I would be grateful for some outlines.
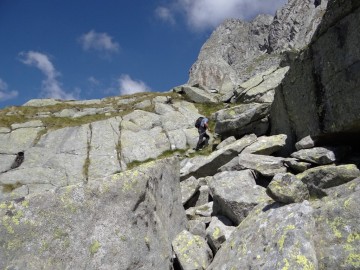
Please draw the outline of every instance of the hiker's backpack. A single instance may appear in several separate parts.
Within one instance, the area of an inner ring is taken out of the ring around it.
[[[200,127],[201,123],[204,118],[205,117],[199,117],[196,121],[195,123],[195,127],[198,128]]]

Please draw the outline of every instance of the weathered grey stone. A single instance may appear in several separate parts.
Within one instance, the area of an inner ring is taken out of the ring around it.
[[[262,201],[269,199],[264,188],[257,185],[256,184],[253,174],[250,170],[243,170],[245,171],[223,172],[219,173],[209,180],[209,185],[214,202],[214,215],[222,215],[227,217],[236,225],[240,224],[254,207]]]
[[[323,189],[341,185],[354,179],[360,176],[360,171],[357,166],[352,164],[342,165],[337,166],[329,165],[321,166],[314,168],[308,170],[300,174],[296,175],[296,178],[300,180],[306,184],[310,187],[314,186],[318,188]]]
[[[152,104],[150,100],[144,100],[134,105],[135,110],[136,109],[140,109],[141,110],[151,106]]]
[[[183,150],[188,148],[187,136],[184,130],[172,130],[167,132],[166,132],[170,145],[170,149],[173,150],[179,149],[183,149]]]
[[[267,195],[271,197],[275,201],[283,203],[299,203],[310,198],[309,192],[306,185],[292,174],[287,173],[285,174],[276,174],[268,186],[266,190]]]
[[[206,237],[206,225],[203,221],[199,220],[189,220],[188,223],[188,230],[191,234],[200,236],[201,237],[205,239]]]
[[[231,235],[229,239],[225,242],[217,253],[212,263],[207,269],[211,270],[220,269],[290,269],[301,270],[305,268],[312,269],[318,269],[318,261],[316,244],[313,239],[313,233],[317,233],[317,228],[315,231],[315,221],[313,217],[313,210],[308,201],[302,203],[292,204],[282,207],[277,203],[262,203],[254,208],[247,218],[239,225]]]
[[[213,255],[211,250],[205,240],[201,237],[197,235],[192,235],[189,231],[184,230],[176,237],[172,243],[173,248],[182,270],[192,270],[196,269],[203,270],[207,269],[212,259]]]
[[[67,101],[66,104],[77,105],[98,105],[102,104],[105,100],[97,99],[94,99],[90,100],[81,100],[71,101]]]
[[[358,134],[360,129],[358,118],[360,110],[358,102],[360,95],[359,87],[360,83],[359,68],[360,53],[358,49],[360,34],[356,30],[360,22],[358,2],[339,1],[331,1],[323,21],[317,34],[313,39],[311,45],[291,62],[291,68],[277,94],[278,103],[282,103],[286,108],[287,121],[280,120],[276,117],[272,118],[272,127],[276,127],[277,132],[286,133],[296,141],[309,135],[320,139],[324,135],[338,141],[342,139],[343,141],[356,140],[351,134]],[[273,106],[273,111],[277,110],[280,106]],[[302,107],[306,104],[306,110]]]
[[[20,186],[20,194],[18,188],[6,193],[0,194],[1,198],[15,198],[23,193],[21,186],[25,186],[27,190],[36,192],[55,188],[73,184],[85,182],[87,178],[85,171],[88,152],[88,143],[91,137],[89,125],[85,125],[78,127],[73,127],[65,128],[49,132],[41,137],[35,146],[31,147],[25,151],[23,163],[18,168],[9,171],[0,175],[0,184],[10,185],[14,187]],[[13,132],[19,131],[25,129],[20,129]]]
[[[326,189],[326,192],[327,196],[323,198],[322,197],[322,201],[330,202],[333,198],[338,198],[336,199],[343,198],[348,198],[352,193],[360,191],[360,179],[359,177],[355,178],[355,179],[341,185],[332,187]]]
[[[125,130],[121,131],[121,139],[120,143],[121,147],[121,156],[125,163],[129,163],[133,161],[144,161],[151,158],[156,158],[165,151],[170,150],[170,144],[165,133],[163,131],[161,127],[155,127],[149,130],[143,130],[136,132]]]
[[[190,160],[188,160],[186,165],[181,168],[181,179],[185,179],[191,176],[195,176],[197,178],[202,177],[211,176],[217,173],[217,169],[225,164],[231,160],[235,157],[247,146],[255,141],[257,137],[253,134],[251,135],[245,136],[241,139],[219,150],[212,152],[209,156],[203,157],[196,157]]]
[[[5,153],[14,154],[29,149],[33,144],[38,136],[38,134],[45,128],[41,127],[37,127],[39,128],[23,128],[17,129],[13,131],[10,133],[0,134],[0,141],[3,142],[7,142],[5,143],[1,143],[0,146],[0,153]]]
[[[285,166],[288,166],[289,168],[297,173],[301,173],[311,168],[312,164],[307,162],[303,162],[298,160],[294,158],[286,158],[284,161]]]
[[[317,148],[307,149],[303,149],[298,151],[291,154],[291,157],[296,158],[300,160],[309,162],[314,163],[319,165],[323,165],[330,164],[336,161],[336,156],[334,151],[333,150],[335,149],[320,147],[315,147]]]
[[[359,227],[358,223],[360,215],[360,210],[359,206],[360,202],[360,190],[354,191],[354,189],[348,189],[349,195],[340,198],[336,196],[332,197],[325,197],[322,200],[314,202],[314,211],[313,215],[316,222],[316,230],[313,234],[313,242],[315,243],[319,269],[355,269],[359,268],[359,260],[358,255],[360,252],[360,248]],[[342,188],[348,188],[352,186],[344,187]]]
[[[32,99],[28,101],[22,106],[28,106],[39,107],[50,106],[62,103],[62,101],[54,99]]]
[[[264,77],[269,75],[275,72],[278,68],[277,66],[272,66],[274,67],[271,67],[267,70],[266,71],[257,73],[257,74],[246,81],[240,84],[240,87],[244,89],[244,90],[253,88],[259,85],[264,81]]]
[[[309,149],[315,147],[315,142],[312,138],[311,136],[307,136],[305,137],[295,144],[295,148],[298,150],[305,149]]]
[[[185,180],[180,183],[181,188],[182,200],[182,204],[184,204],[200,189],[199,180],[194,177],[189,177],[189,178]]]
[[[265,155],[270,155],[280,150],[285,146],[286,142],[287,136],[283,134],[279,134],[281,135],[268,136],[270,137],[265,136],[259,137],[256,142],[245,148],[242,153],[247,153]]]
[[[275,88],[281,83],[289,69],[289,67],[284,67],[279,69],[268,75],[264,75],[261,82],[259,84],[247,89],[243,92],[238,100],[241,102],[248,103],[254,102],[261,103],[272,103],[274,98]]]
[[[123,117],[124,120],[132,122],[138,126],[143,130],[149,130],[155,127],[157,127],[161,126],[161,120],[159,115],[153,113],[140,110],[136,110],[132,112]]]
[[[136,98],[122,98],[118,100],[117,103],[119,105],[127,105],[131,104],[136,101]]]
[[[240,165],[239,160],[239,156],[235,157],[230,161],[224,165],[219,168],[218,171],[218,172],[231,171],[237,171],[244,170],[244,168]]]
[[[45,126],[41,120],[31,120],[33,121],[29,121],[22,123],[16,123],[11,125],[11,129],[13,130],[23,128],[40,128]]]
[[[136,269],[141,264],[144,269],[169,269],[171,265],[172,254],[171,241],[185,228],[186,218],[182,207],[179,180],[179,167],[176,159],[168,159],[149,163],[134,170],[111,176],[101,180],[90,182],[86,185],[71,186],[51,192],[45,192],[18,200],[0,204],[0,217],[6,226],[0,226],[1,243],[0,248],[0,269],[27,269],[31,270],[40,269]]]
[[[213,213],[213,202],[206,203],[206,204],[194,207],[192,207],[186,210],[186,214],[189,220],[190,219],[196,219],[196,216],[209,217],[211,217]]]
[[[185,208],[186,209],[190,207],[195,207],[206,204],[210,201],[210,191],[208,186],[206,185],[201,185],[201,182],[199,178],[199,183],[200,187],[197,191],[187,202],[184,206]]]
[[[11,129],[6,127],[0,127],[0,134],[9,133],[11,132]]]
[[[321,0],[322,4],[320,6],[316,7],[313,0],[291,0],[281,9],[277,11],[273,22],[270,27],[268,40],[269,44],[269,51],[274,52],[279,52],[289,50],[295,50],[304,48],[308,44],[309,44],[326,10],[327,0]]]
[[[283,163],[285,158],[268,156],[243,153],[242,152],[239,156],[239,162],[240,166],[244,169],[250,169],[254,170],[258,172],[264,176],[273,176],[278,173],[284,173],[286,172],[286,168]]]
[[[216,95],[195,87],[184,86],[182,90],[190,100],[191,100],[198,103],[216,103],[219,101],[216,99]]]
[[[62,111],[55,113],[54,114],[55,117],[74,117],[78,111],[77,109],[63,109]]]
[[[232,137],[229,137],[224,140],[219,144],[217,145],[216,150],[218,150],[236,141],[236,138],[234,136],[230,136]]]
[[[222,243],[226,241],[230,237],[231,233],[235,230],[235,228],[230,220],[223,216],[213,216],[208,228],[206,230],[206,237],[209,244],[213,251],[215,252],[220,249]]]
[[[125,170],[125,163],[124,158],[121,157],[120,148],[120,131],[119,129],[121,118],[109,118],[111,119],[90,123],[90,137],[88,141],[88,154],[89,164],[87,168],[86,174],[88,181],[94,180],[111,174]]]
[[[279,52],[289,50],[296,50],[305,47],[311,39],[317,27],[320,22],[326,8],[327,0],[323,0],[321,5],[316,8],[312,0],[300,1],[302,0],[292,0],[277,12],[275,18],[269,15],[260,15],[251,22],[245,22],[233,19],[224,21],[212,34],[203,46],[197,60],[190,69],[189,84],[199,83],[211,88],[219,89],[221,94],[225,94],[231,92],[235,87],[258,73],[266,71],[272,67],[278,67],[281,59]]]
[[[16,157],[16,154],[0,154],[0,173],[2,173],[10,169]]]
[[[253,129],[253,126],[259,124],[261,120],[265,118],[268,114],[270,109],[270,104],[251,103],[253,104],[244,104],[233,107],[228,109],[224,109],[219,111],[215,114],[216,124],[215,128],[215,132],[223,136],[233,136],[238,137],[246,133],[249,129]],[[262,134],[258,134],[254,133],[257,135],[264,135]]]

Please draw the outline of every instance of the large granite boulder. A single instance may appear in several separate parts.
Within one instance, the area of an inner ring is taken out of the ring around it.
[[[273,177],[275,174],[280,173],[285,173],[287,170],[285,166],[284,165],[284,158],[278,157],[269,156],[253,154],[241,153],[238,160],[239,164],[242,169],[251,169],[255,171],[260,173],[262,175],[268,177]]]
[[[220,167],[227,163],[239,154],[246,147],[256,141],[256,137],[253,133],[240,139],[224,147],[219,150],[212,152],[209,156],[203,157],[197,157],[187,160],[183,165],[181,169],[181,179],[184,180],[192,176],[197,178],[215,175]]]
[[[245,170],[243,171],[223,172],[216,174],[213,178],[209,178],[208,182],[214,202],[214,215],[222,215],[228,218],[236,225],[240,224],[257,204],[268,199],[265,188],[256,185],[255,179],[253,173],[249,170]]]
[[[359,269],[359,260],[357,255],[360,249],[360,245],[358,220],[360,216],[359,207],[360,199],[358,178],[346,184],[332,188],[328,196],[311,202],[305,201],[284,206],[278,203],[265,203],[257,205],[246,219],[240,224],[220,249],[208,269],[321,269]]]
[[[215,117],[216,122],[215,131],[217,133],[224,137],[235,136],[237,139],[246,134],[254,133],[258,136],[264,135],[268,129],[268,124],[267,117],[269,113],[270,109],[270,103],[252,103],[250,104],[242,104],[228,109],[224,109],[216,112]]]
[[[186,270],[190,270],[197,269],[202,270],[206,270],[211,261],[213,256],[212,252],[205,239],[197,235],[192,235],[189,231],[184,230],[176,237],[172,243],[174,251],[181,267],[181,269]]]
[[[172,253],[171,242],[185,227],[186,222],[184,210],[182,206],[179,182],[179,167],[177,159],[168,159],[149,163],[136,169],[90,182],[86,185],[81,184],[20,198],[16,200],[0,203],[0,218],[2,222],[0,229],[0,269],[163,269],[169,269],[172,264]]]
[[[309,200],[310,196],[307,185],[298,179],[293,175],[289,173],[284,174],[276,174],[268,186],[266,190],[267,195],[275,201],[283,203],[299,203],[305,200]]]
[[[250,212],[248,217],[238,226],[227,241],[221,247],[208,269],[214,270],[219,269],[292,269],[298,270],[303,269],[317,269],[317,262],[316,249],[311,232],[315,232],[315,222],[313,216],[313,210],[311,206],[307,201],[300,204],[293,204],[282,207],[276,203],[262,203],[257,206]]]
[[[326,189],[332,187],[341,185],[350,181],[360,176],[360,171],[355,164],[349,164],[347,165],[338,165],[340,166],[329,165],[321,166],[310,169],[300,174],[296,175],[296,178],[300,180],[306,184],[310,187],[314,187],[322,189]]]
[[[264,75],[262,74],[256,75],[254,79],[249,79],[253,83],[247,82],[239,86],[246,89],[240,93],[240,97],[237,98],[237,101],[245,103],[272,103],[274,98],[275,92],[276,87],[281,83],[289,69],[289,67],[284,67],[276,70],[270,69],[271,73],[269,74],[265,73]],[[247,84],[250,86],[246,88]]]

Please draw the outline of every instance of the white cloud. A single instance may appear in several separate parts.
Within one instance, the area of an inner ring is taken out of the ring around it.
[[[5,81],[0,78],[0,102],[3,101],[15,98],[18,96],[18,92],[13,90],[11,91],[9,91],[8,85]]]
[[[93,30],[92,30],[87,33],[82,35],[79,39],[83,49],[86,51],[93,50],[108,54],[111,53],[116,53],[118,52],[120,47],[118,43],[113,41],[113,38],[106,33],[98,33]]]
[[[92,85],[96,86],[100,85],[100,81],[95,78],[96,77],[91,76],[88,78],[88,82]]]
[[[184,12],[187,22],[191,29],[200,30],[212,29],[219,25],[224,19],[231,18],[238,18],[246,20],[253,19],[256,15],[264,13],[269,14],[274,14],[276,10],[285,4],[288,0],[221,0],[223,1],[215,0],[177,0],[172,4],[171,10],[176,11],[176,9]]]
[[[145,82],[133,80],[129,75],[125,74],[122,74],[118,81],[119,83],[120,96],[121,95],[126,95],[143,92],[147,92],[151,91],[151,88],[144,83]]]
[[[37,68],[44,74],[46,78],[42,82],[42,90],[41,97],[47,98],[64,99],[75,99],[79,92],[73,93],[67,93],[62,89],[61,84],[56,78],[60,75],[59,71],[58,73],[50,60],[48,56],[42,53],[31,51],[28,52],[21,52],[20,55],[21,59],[19,60],[23,63],[29,66],[33,66]]]
[[[155,11],[156,16],[165,22],[167,22],[171,24],[175,24],[175,20],[174,16],[172,12],[169,8],[163,7],[157,7]]]

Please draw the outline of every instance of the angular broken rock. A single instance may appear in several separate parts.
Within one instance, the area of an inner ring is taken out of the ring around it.
[[[230,220],[223,216],[213,216],[208,228],[206,230],[206,237],[210,246],[214,252],[215,252],[220,249],[222,243],[226,241],[230,237],[231,233],[235,230],[235,228]]]
[[[316,248],[313,239],[313,235],[317,233],[313,216],[313,210],[308,200],[301,203],[292,204],[281,207],[279,203],[270,202],[262,203],[254,208],[249,215],[235,230],[216,254],[212,263],[206,270],[231,269],[294,269],[298,270],[303,269],[317,269],[318,261]],[[305,268],[305,265],[310,268]]]
[[[188,86],[184,86],[183,88],[182,86],[182,90],[190,100],[191,100],[198,103],[217,103],[216,95],[208,92],[199,88],[195,87]]]
[[[248,130],[255,129],[256,125],[261,124],[262,119],[266,118],[268,116],[270,109],[270,104],[264,103],[265,104],[255,103],[249,104],[242,104],[228,109],[224,109],[219,111],[215,114],[216,121],[215,132],[223,136],[240,136],[243,134],[243,130]],[[264,135],[262,134],[255,134],[258,135]]]
[[[286,143],[287,135],[283,134],[278,134],[280,135],[268,136],[263,136],[258,138],[256,142],[245,148],[242,152],[242,153],[246,153],[264,155],[270,155],[280,150],[284,147]]]
[[[191,176],[195,176],[197,178],[202,177],[211,176],[216,174],[218,169],[238,155],[244,148],[252,143],[257,139],[256,135],[252,134],[246,136],[227,146],[219,150],[212,152],[209,156],[205,157],[196,157],[186,162],[181,169],[181,180],[186,179]]]
[[[200,220],[189,220],[187,224],[188,231],[194,235],[196,235],[200,236],[204,238],[206,238],[206,226],[205,222],[204,222]]]
[[[312,136],[308,136],[306,137],[305,137],[295,144],[295,148],[298,150],[305,149],[309,149],[315,147],[315,141],[310,137]]]
[[[172,244],[175,254],[178,259],[181,269],[186,270],[193,270],[195,269],[204,270],[208,267],[211,262],[213,256],[212,252],[205,239],[197,235],[194,235],[184,229],[174,240]]]
[[[329,148],[329,149],[322,147],[315,147],[317,148],[307,149],[303,149],[298,151],[291,154],[291,157],[296,158],[303,161],[314,163],[320,165],[325,165],[330,164],[336,161],[336,156],[334,150]]]
[[[190,219],[196,219],[196,216],[209,217],[211,217],[213,213],[213,202],[208,202],[208,203],[196,207],[192,207],[186,210],[186,214],[189,220]]]
[[[273,199],[278,202],[285,203],[299,203],[305,200],[308,200],[310,196],[307,186],[301,181],[295,177],[295,175],[288,173],[284,174],[276,174],[268,186],[266,190],[267,195]]]
[[[262,201],[265,201],[270,198],[266,194],[266,189],[257,185],[256,184],[254,177],[250,170],[243,170],[245,171],[224,172],[218,173],[211,179],[208,182],[214,202],[214,215],[222,215],[228,217],[237,226],[249,213],[254,207]]]
[[[349,164],[347,165],[338,165],[340,166],[329,165],[321,166],[310,169],[300,174],[296,175],[296,178],[300,180],[306,184],[310,187],[314,186],[321,189],[324,189],[344,184],[360,176],[360,171],[355,164]]]
[[[202,185],[194,195],[184,204],[184,208],[186,209],[189,207],[196,207],[202,205],[203,205],[209,202],[210,191],[208,186],[206,185]]]
[[[185,180],[180,183],[181,189],[182,199],[182,203],[184,204],[200,189],[199,180],[192,176]]]
[[[312,165],[311,163],[300,161],[294,158],[287,158],[284,160],[284,164],[297,173],[301,173],[305,171],[311,167]]]
[[[241,153],[239,156],[239,162],[240,166],[244,169],[250,169],[254,170],[258,172],[264,176],[270,177],[273,176],[278,173],[284,173],[286,172],[286,168],[283,163],[285,158],[260,155]]]
[[[225,147],[226,146],[236,141],[236,138],[234,136],[230,136],[232,137],[229,137],[224,140],[219,144],[217,145],[216,150],[218,150]]]

